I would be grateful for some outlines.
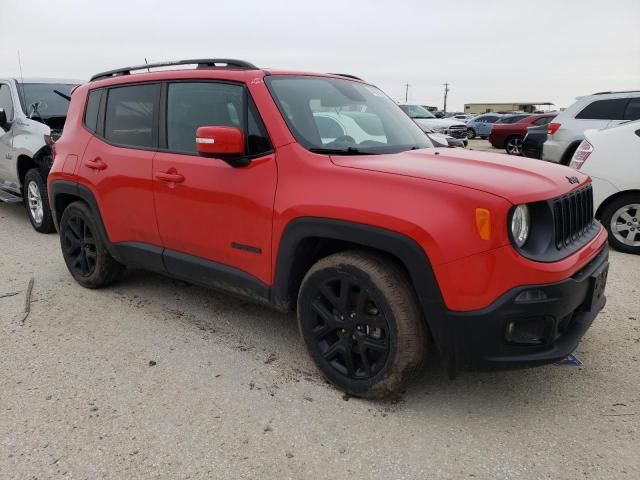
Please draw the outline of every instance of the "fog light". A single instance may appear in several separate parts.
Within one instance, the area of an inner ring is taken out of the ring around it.
[[[505,335],[506,341],[510,343],[526,345],[539,345],[543,344],[545,339],[546,323],[544,317],[537,317],[535,318],[527,319],[509,322],[506,328]]]
[[[530,289],[524,291],[517,295],[515,302],[518,303],[524,303],[544,300],[547,299],[547,295],[543,290],[539,289]]]

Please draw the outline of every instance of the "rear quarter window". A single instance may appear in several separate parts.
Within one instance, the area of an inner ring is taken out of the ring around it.
[[[98,118],[98,114],[103,91],[102,89],[90,91],[88,96],[87,101],[84,118],[84,124],[87,129],[94,133],[96,132],[97,128]]]
[[[620,98],[618,99],[614,99],[596,100],[587,106],[575,116],[576,119],[595,120],[622,120],[623,118],[625,108],[629,100],[625,98]]]

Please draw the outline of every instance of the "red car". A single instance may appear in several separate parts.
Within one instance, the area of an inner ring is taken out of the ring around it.
[[[463,369],[497,366],[529,366],[557,361],[573,351],[603,305],[608,262],[607,234],[594,217],[590,177],[561,165],[459,149],[433,149],[424,133],[380,89],[351,76],[263,70],[243,61],[211,59],[125,68],[99,74],[73,92],[63,135],[55,145],[55,160],[47,183],[64,260],[73,278],[83,287],[99,289],[119,279],[129,265],[206,286],[223,289],[287,312],[296,311],[301,335],[314,362],[331,382],[351,394],[372,397],[397,392],[423,365],[433,344],[452,377]],[[176,70],[142,71],[175,64]],[[197,64],[197,69],[184,69],[183,64]]]
[[[551,122],[558,113],[551,113],[547,114],[520,114],[508,116],[502,118],[492,125],[491,132],[488,139],[494,148],[505,148],[508,154],[517,155],[522,155],[522,142],[527,133],[527,127],[546,125]]]

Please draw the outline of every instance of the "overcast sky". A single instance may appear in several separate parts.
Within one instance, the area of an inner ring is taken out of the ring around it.
[[[640,0],[534,0],[528,1],[458,0],[454,1],[350,0],[184,0],[167,2],[156,0],[111,0],[104,2],[80,0],[0,0],[0,77],[18,74],[17,50],[21,53],[23,76],[69,77],[86,79],[96,72],[133,64],[189,58],[226,57],[245,59],[259,66],[310,71],[352,73],[378,85],[396,100],[404,100],[404,84],[409,82],[409,102],[442,107],[443,82],[450,82],[449,110],[461,110],[466,102],[550,101],[562,108],[571,104],[575,96],[606,90],[640,89]]]

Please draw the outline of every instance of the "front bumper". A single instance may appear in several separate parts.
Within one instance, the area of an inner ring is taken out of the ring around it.
[[[460,370],[514,367],[526,367],[556,362],[574,351],[582,337],[606,302],[604,291],[608,268],[608,248],[606,244],[599,253],[583,268],[571,277],[556,283],[518,287],[506,293],[485,309],[465,312],[447,311],[449,366],[450,375],[455,376]],[[513,321],[515,325],[527,324],[544,326],[539,330],[544,331],[538,344],[526,344],[507,340],[509,326]],[[524,291],[535,291],[536,299],[517,299]]]

